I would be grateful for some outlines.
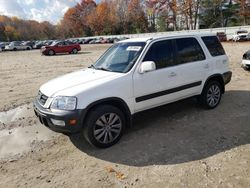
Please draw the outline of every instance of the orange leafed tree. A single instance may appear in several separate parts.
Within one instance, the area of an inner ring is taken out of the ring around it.
[[[93,33],[97,35],[108,34],[115,34],[118,21],[117,17],[115,13],[115,7],[114,3],[106,1],[105,2],[101,2],[91,14],[87,16],[87,22]]]
[[[5,34],[8,40],[10,41],[14,40],[19,39],[20,35],[20,33],[13,27],[8,25],[8,26],[5,27]]]
[[[243,25],[245,25],[250,24],[250,0],[240,0],[236,1],[240,4],[240,9],[239,13],[240,15],[243,19]]]
[[[145,14],[140,3],[140,0],[131,0],[128,5],[127,17],[128,27],[128,31],[129,31],[133,33],[138,33],[147,31],[148,27],[148,22]]]
[[[63,36],[61,37],[78,37],[82,36],[87,32],[88,28],[87,24],[86,26],[87,18],[86,20],[87,15],[91,14],[92,10],[95,8],[96,4],[93,0],[83,0],[75,6],[71,8],[68,9],[59,25],[58,29]]]

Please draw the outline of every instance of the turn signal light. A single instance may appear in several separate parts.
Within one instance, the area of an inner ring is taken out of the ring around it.
[[[77,120],[73,119],[69,121],[70,126],[71,125],[75,125],[77,122]]]

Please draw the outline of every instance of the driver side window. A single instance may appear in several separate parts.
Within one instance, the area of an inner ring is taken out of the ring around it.
[[[156,69],[159,69],[171,66],[174,64],[174,47],[172,43],[172,40],[167,40],[163,41],[155,42],[156,43],[152,44],[145,57],[143,61],[154,61],[156,65]]]

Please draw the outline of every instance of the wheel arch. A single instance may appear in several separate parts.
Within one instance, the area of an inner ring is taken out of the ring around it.
[[[222,93],[225,93],[225,86],[223,76],[222,74],[213,74],[215,75],[210,75],[212,76],[208,77],[203,87],[203,90],[207,84],[211,81],[217,81],[221,84],[222,88]]]
[[[92,109],[98,107],[96,106],[105,105],[111,105],[116,107],[121,110],[124,114],[128,128],[129,127],[132,125],[132,117],[131,112],[128,106],[124,100],[120,98],[116,97],[109,97],[111,98],[107,98],[96,101],[88,105],[85,110],[85,114],[82,121],[84,125],[84,123],[89,113]]]
[[[52,51],[53,51],[54,54],[53,55],[57,54],[55,53],[57,52],[53,49],[48,49],[47,54],[50,55],[49,52]]]

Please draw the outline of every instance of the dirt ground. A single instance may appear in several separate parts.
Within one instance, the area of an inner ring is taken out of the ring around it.
[[[230,66],[233,73],[232,81],[226,88],[226,92],[219,106],[213,110],[205,110],[199,107],[194,99],[189,99],[138,114],[134,120],[132,128],[128,129],[120,142],[111,148],[105,149],[98,149],[88,145],[82,138],[81,134],[68,137],[64,135],[55,133],[50,139],[33,144],[31,149],[25,152],[6,159],[0,156],[0,187],[117,187],[238,187],[250,187],[250,72],[243,70],[240,66],[241,57],[244,52],[250,49],[250,43],[224,43],[223,45],[230,59]],[[0,52],[0,91],[1,95],[0,100],[0,137],[0,151],[7,142],[3,142],[5,138],[1,132],[8,130],[10,135],[17,127],[31,128],[35,125],[41,126],[34,116],[31,103],[36,95],[40,85],[54,77],[85,67],[93,63],[109,45],[84,45],[82,54],[74,55],[59,55],[52,57],[41,56],[38,50],[14,52]],[[16,108],[20,109],[11,111],[10,115],[21,109],[26,109],[25,113],[18,116],[7,118],[7,110]],[[23,138],[33,135],[24,134]],[[40,131],[33,134],[39,135]],[[22,140],[18,137],[17,142]]]

